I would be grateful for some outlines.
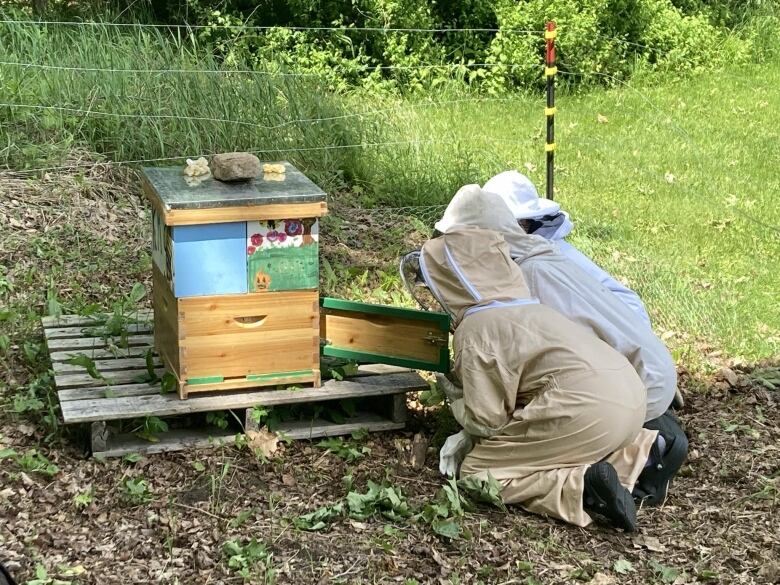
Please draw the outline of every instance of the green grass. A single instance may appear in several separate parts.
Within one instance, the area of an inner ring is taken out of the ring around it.
[[[780,115],[780,63],[707,73],[685,81],[646,84],[558,97],[556,198],[572,214],[577,226],[571,241],[607,268],[633,285],[649,305],[656,329],[684,356],[693,360],[718,349],[733,357],[755,358],[776,356],[780,347],[780,305],[777,301],[780,259],[780,149],[776,148]],[[508,168],[525,169],[540,187],[544,185],[543,123],[540,100],[522,97],[515,101],[459,105],[451,108],[429,109],[404,117],[402,135],[422,140],[430,136],[454,141],[458,146],[434,145],[406,155],[405,163],[394,159],[399,153],[376,153],[374,183],[389,203],[395,203],[388,194],[406,192],[402,203],[445,202],[461,183],[482,182],[494,172]],[[438,173],[448,189],[430,189],[431,175]],[[406,177],[386,173],[393,166],[402,169]],[[608,120],[599,124],[599,114]]]
[[[645,298],[657,329],[686,363],[698,363],[712,351],[752,360],[776,356],[780,350],[780,305],[777,301],[780,240],[780,210],[774,201],[780,191],[780,150],[777,146],[780,121],[780,61],[700,74],[687,80],[667,81],[651,76],[636,84],[558,96],[556,197],[577,223],[572,242],[630,284]],[[0,163],[13,170],[63,165],[77,151],[97,152],[109,160],[131,160],[248,149],[268,159],[288,158],[340,200],[381,207],[444,204],[462,183],[483,182],[495,172],[516,167],[526,171],[541,187],[544,177],[542,96],[520,94],[503,98],[466,94],[447,85],[436,95],[409,101],[389,96],[366,95],[330,96],[313,79],[235,74],[162,74],[50,71],[0,65],[0,102],[65,106],[93,113],[0,107]],[[0,27],[0,38],[8,61],[122,69],[215,69],[219,66],[192,41],[163,36],[160,32],[122,34],[95,26],[77,36],[65,29],[6,26]],[[397,294],[394,260],[407,244],[394,211],[376,210],[372,226],[391,235],[360,240],[363,254],[376,257],[383,270],[376,278],[361,277],[365,265],[346,254],[333,260],[334,283],[345,274],[349,285],[333,287],[356,299],[362,295],[387,302],[409,302]],[[353,217],[333,217],[326,227],[346,233],[352,229]],[[416,212],[429,229],[437,209]],[[234,122],[197,120],[193,117],[229,119]]]

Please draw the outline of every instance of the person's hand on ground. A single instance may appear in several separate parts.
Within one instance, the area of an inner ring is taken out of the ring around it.
[[[461,430],[460,432],[448,437],[440,451],[440,462],[439,469],[443,476],[457,477],[458,471],[462,462],[465,457],[473,448],[473,442],[471,438],[465,431]]]
[[[443,374],[437,372],[436,377],[437,385],[444,393],[450,402],[463,398],[463,388],[455,384]]]

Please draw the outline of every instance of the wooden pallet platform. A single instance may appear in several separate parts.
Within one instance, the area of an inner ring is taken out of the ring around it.
[[[65,424],[92,423],[93,453],[116,457],[131,452],[153,453],[192,447],[202,447],[233,442],[234,434],[214,430],[180,429],[160,435],[160,442],[149,443],[132,435],[114,434],[106,422],[152,416],[163,417],[224,410],[246,410],[259,405],[268,406],[329,401],[349,398],[384,401],[383,413],[362,413],[340,424],[319,420],[288,423],[279,430],[290,438],[301,439],[346,434],[363,427],[371,431],[383,431],[403,428],[405,424],[405,392],[428,389],[428,384],[417,373],[406,368],[381,365],[366,365],[359,368],[357,375],[346,380],[328,380],[319,388],[270,389],[266,388],[198,395],[181,401],[175,392],[162,394],[160,383],[151,384],[138,380],[148,374],[145,357],[154,344],[150,311],[143,311],[134,316],[138,322],[128,326],[128,347],[118,349],[102,336],[102,317],[67,316],[42,318],[42,322]],[[69,359],[82,353],[93,360],[102,378],[92,378],[82,366],[67,363]],[[164,371],[155,353],[154,357],[157,376],[163,376]]]

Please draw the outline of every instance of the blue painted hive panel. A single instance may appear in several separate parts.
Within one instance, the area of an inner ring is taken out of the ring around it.
[[[180,297],[247,293],[246,230],[246,222],[229,223],[187,226],[176,226],[172,228],[173,251],[173,296]]]

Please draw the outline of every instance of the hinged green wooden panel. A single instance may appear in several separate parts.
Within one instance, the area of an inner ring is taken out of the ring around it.
[[[449,371],[449,339],[450,317],[445,314],[322,297],[321,302],[320,334],[323,342],[321,351],[323,355],[353,360],[359,362],[380,363],[430,371],[445,372]]]

